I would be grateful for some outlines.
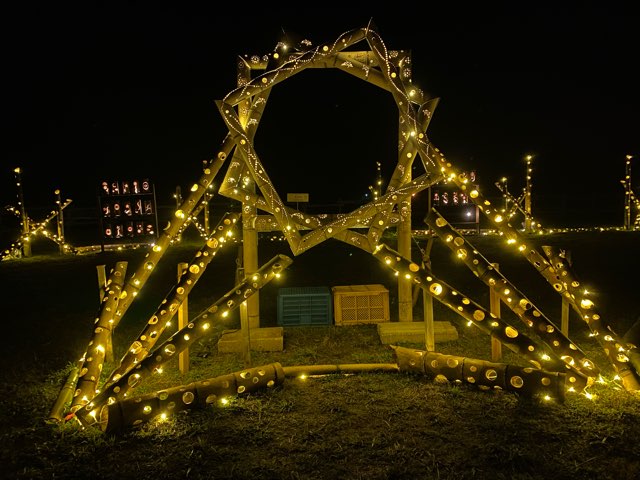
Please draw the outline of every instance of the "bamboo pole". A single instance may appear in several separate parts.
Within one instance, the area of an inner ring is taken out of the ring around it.
[[[85,353],[82,358],[82,365],[78,374],[78,382],[71,408],[72,413],[78,410],[83,406],[87,405],[96,393],[96,388],[99,381],[105,359],[106,350],[105,345],[112,333],[113,318],[118,307],[127,267],[127,261],[119,261],[112,271],[107,282],[107,290],[100,309],[98,317],[96,318],[94,331]]]
[[[74,366],[68,375],[66,380],[59,393],[55,403],[50,411],[48,418],[48,421],[52,423],[59,423],[63,421],[66,407],[69,405],[73,397],[78,378],[79,366]]]
[[[189,409],[215,408],[223,407],[231,398],[281,386],[287,377],[299,378],[309,376],[338,374],[373,373],[396,373],[400,371],[397,364],[353,364],[281,366],[278,362],[255,367],[173,388],[165,389],[144,395],[125,399],[109,404],[101,410],[96,424],[107,433],[119,433],[126,429],[154,420],[164,421],[168,416]]]
[[[435,351],[435,320],[433,310],[433,297],[424,290],[420,289],[422,293],[424,322],[425,328],[425,347],[427,351]],[[422,266],[431,269],[431,250],[433,246],[433,236],[429,236],[426,246],[422,254]]]
[[[404,258],[399,253],[380,243],[373,255],[407,281],[417,284],[436,299],[468,321],[470,325],[474,325],[484,332],[499,340],[505,346],[523,357],[537,368],[551,371],[566,370],[566,364],[553,351],[545,349],[545,345],[533,340],[493,315],[485,309],[441,280],[435,277],[431,271]],[[578,372],[572,371],[571,377],[577,384],[583,375]]]
[[[223,407],[230,398],[247,395],[262,390],[275,388],[284,382],[285,376],[282,367],[278,362],[196,382],[186,385],[162,390],[141,396],[125,399],[106,405],[101,409],[95,425],[107,433],[116,433],[128,428],[140,425],[153,419],[162,420],[181,411],[197,409]]]
[[[433,148],[425,141],[418,139],[419,153],[424,154],[423,163],[428,172],[444,174],[451,182],[456,184],[461,190],[469,192],[469,198],[475,203],[490,222],[501,234],[505,241],[507,246],[514,249],[530,263],[560,295],[568,295],[575,309],[584,321],[588,323],[595,318],[605,329],[609,327],[602,319],[594,302],[569,283],[558,281],[556,269],[552,267],[545,255],[534,246],[529,245],[503,215],[498,208],[494,208],[490,200],[484,197],[479,187],[469,185],[464,175],[459,173],[439,150]],[[616,348],[606,348],[605,351],[615,371],[622,381],[624,387],[627,391],[634,392],[640,390],[640,367],[631,363],[629,359],[638,358],[638,348],[624,343],[619,343],[620,351]],[[612,347],[617,343],[613,336],[607,336],[604,346],[612,342]],[[598,330],[594,335],[606,335],[605,331]],[[425,162],[425,158],[430,161]]]
[[[625,178],[623,182],[625,187],[624,206],[624,226],[625,230],[631,230],[631,202],[632,196],[631,173],[631,163],[632,155],[626,155],[625,168]]]
[[[526,233],[532,233],[532,225],[533,227],[532,218],[532,188],[531,175],[532,169],[531,167],[532,155],[528,155],[525,157],[526,163],[526,184],[524,193],[525,197],[525,210],[526,214],[525,219],[525,227],[524,229]]]
[[[397,235],[397,248],[399,253],[406,258],[411,258],[412,254],[411,241],[412,237],[411,222],[411,196],[406,196],[398,204],[398,210],[403,213],[396,229]],[[398,294],[398,320],[401,322],[413,322],[413,316],[412,285],[398,278],[397,284]],[[410,184],[412,177],[412,170],[409,163],[408,168],[405,169],[401,182],[402,185]],[[403,134],[407,135],[403,130],[403,124],[399,120],[399,134],[401,139]],[[408,141],[409,148],[411,151],[410,155],[415,156],[415,147],[411,146],[412,141]],[[403,149],[399,150],[399,164],[405,162],[402,157]],[[408,136],[409,140],[412,137]]]
[[[96,265],[97,272],[99,291],[99,297],[101,303],[104,298],[107,285],[106,267],[103,263],[102,265]]]
[[[567,298],[563,296],[561,300],[561,330],[564,335],[568,337],[569,333],[570,307],[570,303]],[[571,252],[567,250],[565,252],[565,257],[569,265],[571,265]]]
[[[240,266],[245,275],[253,274],[259,267],[258,254],[258,233],[255,227],[257,210],[255,202],[243,198],[242,203],[242,236],[243,240],[242,247],[239,251]],[[243,340],[244,365],[248,368],[251,364],[251,355],[250,336],[252,328],[258,328],[260,324],[259,306],[260,301],[258,292],[240,306],[241,329]],[[237,105],[238,119],[247,135],[249,141],[253,142],[258,122],[266,105],[271,88],[265,94],[255,98],[265,100],[255,107],[253,103],[253,98],[246,98]],[[244,62],[238,62],[237,78],[239,87],[251,82],[251,70],[244,67]],[[254,181],[244,185],[245,189],[255,194],[256,188]],[[250,119],[255,120],[249,130]]]
[[[583,288],[567,260],[563,250],[550,246],[541,246],[552,266],[555,276],[555,285],[557,292],[564,292],[564,297],[574,306],[588,326],[591,332],[601,346],[627,390],[634,391],[640,390],[640,351],[637,346],[626,341],[616,333],[614,328],[602,319],[596,309],[595,303],[591,299],[587,290]]]
[[[316,62],[322,62],[326,58],[336,54],[343,50],[360,41],[365,37],[366,30],[362,28],[358,28],[344,33],[337,38],[336,41],[322,44],[313,49],[291,58],[291,60],[285,62],[276,69],[268,71],[249,82],[240,86],[225,96],[223,102],[233,106],[238,105],[241,101],[254,96],[266,89],[270,88],[309,67]]]
[[[181,352],[195,342],[211,334],[213,322],[223,322],[240,304],[273,279],[279,277],[282,270],[289,266],[292,261],[289,257],[282,255],[276,255],[260,269],[224,295],[212,305],[203,311],[192,320],[185,329],[179,330],[163,343],[158,346],[132,369],[123,375],[112,384],[106,387],[85,407],[76,412],[77,418],[86,426],[95,425],[100,417],[99,413],[103,406],[126,398],[130,390],[137,387],[150,375],[162,373],[164,364],[174,358],[175,354]]]
[[[186,328],[189,320],[188,307],[188,295],[185,294],[182,301],[178,307],[178,329],[181,330]],[[185,350],[179,353],[178,360],[179,371],[182,375],[186,375],[189,371],[190,366],[189,357],[189,348],[186,348]],[[177,273],[178,283],[189,268],[189,264],[185,262],[178,263]]]
[[[535,306],[532,301],[521,292],[503,275],[494,268],[491,263],[458,232],[433,208],[425,221],[444,242],[447,247],[454,252],[457,258],[462,262],[499,297],[501,301],[519,317],[529,329],[535,332],[555,354],[565,362],[566,367],[589,377],[596,377],[599,373],[599,369],[578,346],[563,334],[560,329]]]
[[[181,304],[187,297],[219,250],[224,247],[229,239],[239,217],[237,213],[227,213],[221,220],[212,235],[191,260],[181,279],[176,283],[151,316],[136,339],[129,347],[117,366],[110,374],[104,385],[110,385],[117,381],[126,373],[136,366],[147,356],[163,333]]]
[[[385,372],[397,373],[399,369],[396,363],[388,364],[375,363],[373,364],[362,364],[308,365],[284,366],[283,370],[285,377],[294,377],[298,378],[307,376],[337,374],[346,374],[378,372]]]
[[[29,218],[26,212],[26,208],[24,202],[24,195],[21,177],[21,170],[19,167],[14,169],[17,189],[18,203],[18,208],[20,212],[22,235],[22,240],[21,242],[23,257],[31,257],[30,230],[30,225]]]
[[[494,289],[490,289],[490,312],[498,318],[501,318],[500,303],[500,297]],[[499,340],[492,337],[491,340],[491,357],[492,361],[497,362],[502,360],[502,345]],[[499,263],[493,263],[492,265],[497,273],[499,268]]]
[[[180,230],[182,225],[199,202],[215,176],[227,158],[234,146],[231,136],[226,136],[215,158],[211,159],[207,167],[197,183],[193,184],[187,197],[175,212],[173,218],[164,229],[147,254],[145,259],[128,279],[124,287],[123,296],[114,320],[113,328],[116,328],[140,290],[145,284],[158,263]]]
[[[565,373],[541,370],[452,355],[447,355],[434,352],[428,352],[396,346],[392,346],[400,371],[423,374],[437,380],[443,378],[448,381],[472,385],[484,390],[500,389],[515,392],[526,397],[540,396],[546,399],[554,399],[562,403],[566,400],[565,393],[576,391],[576,385],[570,381],[571,376]]]

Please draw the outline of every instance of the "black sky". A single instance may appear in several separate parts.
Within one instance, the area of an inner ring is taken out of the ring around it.
[[[184,189],[200,177],[202,160],[213,157],[226,132],[214,103],[235,87],[236,55],[269,53],[284,34],[304,36],[315,44],[334,40],[341,32],[366,25],[372,19],[388,49],[412,49],[414,83],[440,101],[427,134],[459,169],[475,169],[485,187],[506,175],[515,191],[524,186],[524,154],[534,154],[534,191],[614,202],[622,200],[625,154],[640,155],[639,89],[636,68],[640,19],[629,10],[611,4],[541,7],[539,2],[519,2],[508,8],[477,6],[471,10],[462,4],[440,8],[423,1],[379,9],[320,5],[256,10],[244,3],[216,10],[211,4],[164,7],[150,2],[97,2],[92,4],[13,7],[5,11],[3,31],[3,100],[7,134],[3,146],[0,201],[3,205],[15,203],[14,167],[21,166],[26,205],[51,203],[56,187],[79,205],[94,206],[96,186],[101,179],[147,176],[157,185],[158,203],[172,203],[170,196],[178,184]],[[374,178],[376,161],[393,168],[397,130],[394,106],[389,95],[339,72],[314,70],[275,87],[256,138],[256,146],[276,186],[285,191],[309,191],[318,200],[358,198]],[[295,176],[285,174],[292,163],[298,170]],[[640,159],[632,164],[640,177]]]

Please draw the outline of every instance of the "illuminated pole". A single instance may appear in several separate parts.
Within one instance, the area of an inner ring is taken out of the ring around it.
[[[376,174],[376,179],[375,186],[369,186],[369,190],[371,191],[372,197],[373,200],[377,200],[381,193],[382,189],[381,162],[376,162],[377,171]]]
[[[525,199],[525,233],[531,233],[532,231],[531,201],[531,174],[532,170],[531,167],[532,155],[528,155],[525,157],[526,163],[526,176]]]
[[[54,192],[56,196],[56,204],[58,208],[57,223],[57,234],[59,246],[60,253],[63,254],[65,253],[64,228],[63,209],[61,199],[60,190],[56,189]]]
[[[207,237],[210,235],[209,210],[209,202],[212,197],[208,190],[212,187],[213,184],[210,184],[208,188],[205,192],[203,196],[203,205],[204,227],[205,234]],[[203,169],[207,169],[207,160],[203,160]]]
[[[258,270],[259,266],[258,251],[259,238],[257,229],[255,227],[258,211],[256,203],[250,200],[256,192],[256,184],[250,181],[245,182],[245,178],[249,181],[250,175],[242,175],[244,188],[251,194],[242,198],[242,266],[245,275],[249,276]],[[246,96],[237,102],[237,110],[239,126],[251,146],[259,123],[259,119],[266,105],[270,89],[265,92],[258,92],[254,95]],[[240,307],[241,328],[244,342],[244,359],[247,367],[250,363],[250,329],[260,327],[260,293],[255,291]],[[252,70],[245,61],[239,58],[237,72],[238,88],[242,88],[252,82]],[[240,158],[242,153],[237,149],[233,158]],[[248,173],[244,168],[242,173]]]
[[[502,177],[501,181],[503,185],[503,186],[504,208],[506,213],[508,211],[509,199],[507,184],[507,177]]]
[[[29,242],[30,240],[29,236],[30,232],[29,218],[28,217],[25,209],[23,192],[21,180],[21,169],[17,166],[14,170],[18,192],[18,205],[21,217],[22,237],[22,246],[23,256],[27,257],[31,256],[31,247]]]
[[[409,196],[397,204],[402,218],[397,227],[397,248],[399,253],[407,259],[411,259],[412,255],[411,204],[411,196]],[[413,291],[412,284],[398,277],[398,320],[401,322],[413,322]],[[401,184],[409,184],[412,179],[412,171],[410,167],[405,170],[405,175]],[[399,135],[403,135],[402,126],[402,122],[400,121]],[[401,150],[400,154],[404,153]]]
[[[631,183],[631,161],[632,155],[626,155],[625,182],[625,195],[624,226],[625,230],[631,230],[631,198],[632,194]]]
[[[176,208],[179,208],[183,201],[181,190],[181,188],[180,186],[176,186],[176,191],[174,195],[174,198],[176,202]]]

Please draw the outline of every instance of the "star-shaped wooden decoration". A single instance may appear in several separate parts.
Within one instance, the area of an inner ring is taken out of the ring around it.
[[[301,41],[295,52],[287,54],[285,44],[278,44],[272,54],[240,61],[239,87],[216,103],[229,132],[229,137],[235,145],[235,151],[219,190],[221,195],[240,201],[244,205],[270,214],[273,226],[282,231],[294,255],[298,255],[331,237],[357,246],[369,252],[373,251],[385,229],[410,217],[410,197],[445,178],[430,158],[435,150],[430,146],[425,133],[438,99],[424,100],[422,91],[411,84],[411,58],[409,52],[388,50],[370,23],[367,27],[346,32],[335,41],[313,47],[310,41]],[[398,105],[400,129],[397,163],[385,193],[379,197],[349,213],[340,216],[322,215],[310,215],[285,205],[275,188],[253,144],[254,135],[273,86],[308,68],[337,68],[389,91]],[[424,173],[414,179],[411,173],[413,162],[419,154],[425,169]],[[346,50],[364,40],[369,46],[369,51],[352,51]],[[251,80],[250,73],[258,68],[267,70]],[[355,230],[367,230],[366,235]]]

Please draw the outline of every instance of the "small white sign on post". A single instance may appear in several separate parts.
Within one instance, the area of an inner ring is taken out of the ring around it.
[[[287,193],[287,202],[293,202],[298,203],[305,202],[309,203],[309,194],[307,193]]]

